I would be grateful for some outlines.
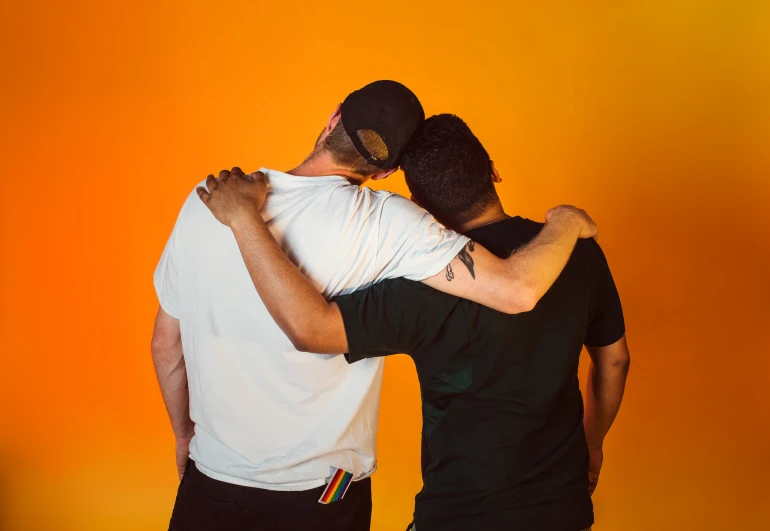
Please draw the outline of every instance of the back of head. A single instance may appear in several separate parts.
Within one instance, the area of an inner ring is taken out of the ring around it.
[[[370,176],[376,173],[397,168],[402,154],[416,131],[424,120],[424,112],[421,104],[415,94],[403,84],[389,80],[380,80],[371,83],[349,94],[340,106],[340,119],[323,141],[323,148],[329,152],[336,163],[362,176]]]
[[[453,114],[441,114],[429,117],[414,136],[400,163],[410,191],[415,200],[441,222],[450,227],[458,227],[481,214],[490,204],[498,199],[492,179],[489,154],[462,119]]]
[[[322,148],[330,154],[335,163],[361,176],[368,177],[383,169],[370,163],[361,155],[343,126],[344,116],[341,116],[340,120],[323,140]],[[388,148],[380,135],[371,129],[364,129],[354,133],[365,150],[373,156],[380,160],[388,159]]]

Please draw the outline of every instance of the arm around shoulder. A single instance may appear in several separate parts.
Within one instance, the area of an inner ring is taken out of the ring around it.
[[[445,271],[423,281],[435,289],[479,303],[508,314],[513,314],[531,311],[556,280],[566,264],[579,237],[592,237],[595,233],[595,226],[586,213],[573,207],[561,207],[554,213],[550,213],[545,227],[535,239],[506,259],[499,258],[474,242],[470,242],[447,266]]]

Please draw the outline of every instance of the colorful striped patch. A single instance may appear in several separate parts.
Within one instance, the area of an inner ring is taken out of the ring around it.
[[[352,481],[353,474],[341,469],[337,469],[330,480],[319,501],[319,503],[326,504],[337,501],[343,498]]]

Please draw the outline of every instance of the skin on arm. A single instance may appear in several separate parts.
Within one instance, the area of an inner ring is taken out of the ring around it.
[[[591,494],[595,490],[603,460],[603,442],[619,410],[624,392],[626,380],[630,365],[630,356],[625,336],[609,346],[599,347],[587,347],[591,360],[588,377],[585,401],[584,428],[589,449],[589,487]]]
[[[265,198],[266,186],[264,175],[258,172],[246,177],[238,167],[229,171],[223,170],[217,180],[212,174],[207,180],[207,189],[199,186],[198,194],[217,219],[232,229],[253,283],[272,317],[298,350],[320,353],[345,353],[347,348],[344,328],[339,311],[334,304],[328,303],[309,281],[283,253],[259,214]],[[449,265],[445,271],[425,281],[431,287],[511,313],[530,310],[555,280],[566,263],[579,236],[592,237],[595,233],[595,226],[585,213],[573,207],[558,207],[548,213],[548,225],[534,241],[507,260],[500,259],[471,241]]]
[[[183,354],[179,320],[171,316],[159,307],[155,323],[151,347],[153,361],[162,396],[169,416],[176,441],[176,463],[178,475],[181,481],[189,456],[189,445],[194,433],[194,426],[189,413],[189,398],[187,372]]]
[[[596,226],[585,212],[574,207],[563,205],[550,210],[546,215],[547,223],[535,239],[506,259],[499,258],[471,240],[443,272],[422,281],[427,285],[435,289],[488,306],[502,312],[512,314],[530,311],[556,280],[568,261],[578,238],[596,237]]]
[[[297,350],[322,354],[342,354],[348,351],[347,339],[341,314],[335,302],[329,303],[313,285],[288,258],[278,244],[259,213],[265,199],[266,187],[265,176],[260,173],[251,174],[247,179],[238,168],[233,168],[232,172],[221,172],[219,180],[210,175],[207,181],[208,192],[200,186],[198,193],[202,200],[220,222],[232,228],[253,283],[271,316],[291,341]]]

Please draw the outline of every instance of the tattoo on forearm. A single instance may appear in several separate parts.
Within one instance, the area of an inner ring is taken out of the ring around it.
[[[447,264],[446,269],[446,279],[451,282],[454,278],[454,274],[450,262],[450,264]]]
[[[471,240],[458,254],[457,257],[468,269],[473,279],[475,280],[475,276],[474,261],[470,253],[475,250],[475,242]],[[453,269],[452,270],[451,263],[446,266],[446,277],[447,281],[452,281],[454,277]]]
[[[458,255],[458,257],[468,269],[473,279],[475,280],[474,261],[470,253],[475,250],[475,243],[471,239],[468,243]]]

